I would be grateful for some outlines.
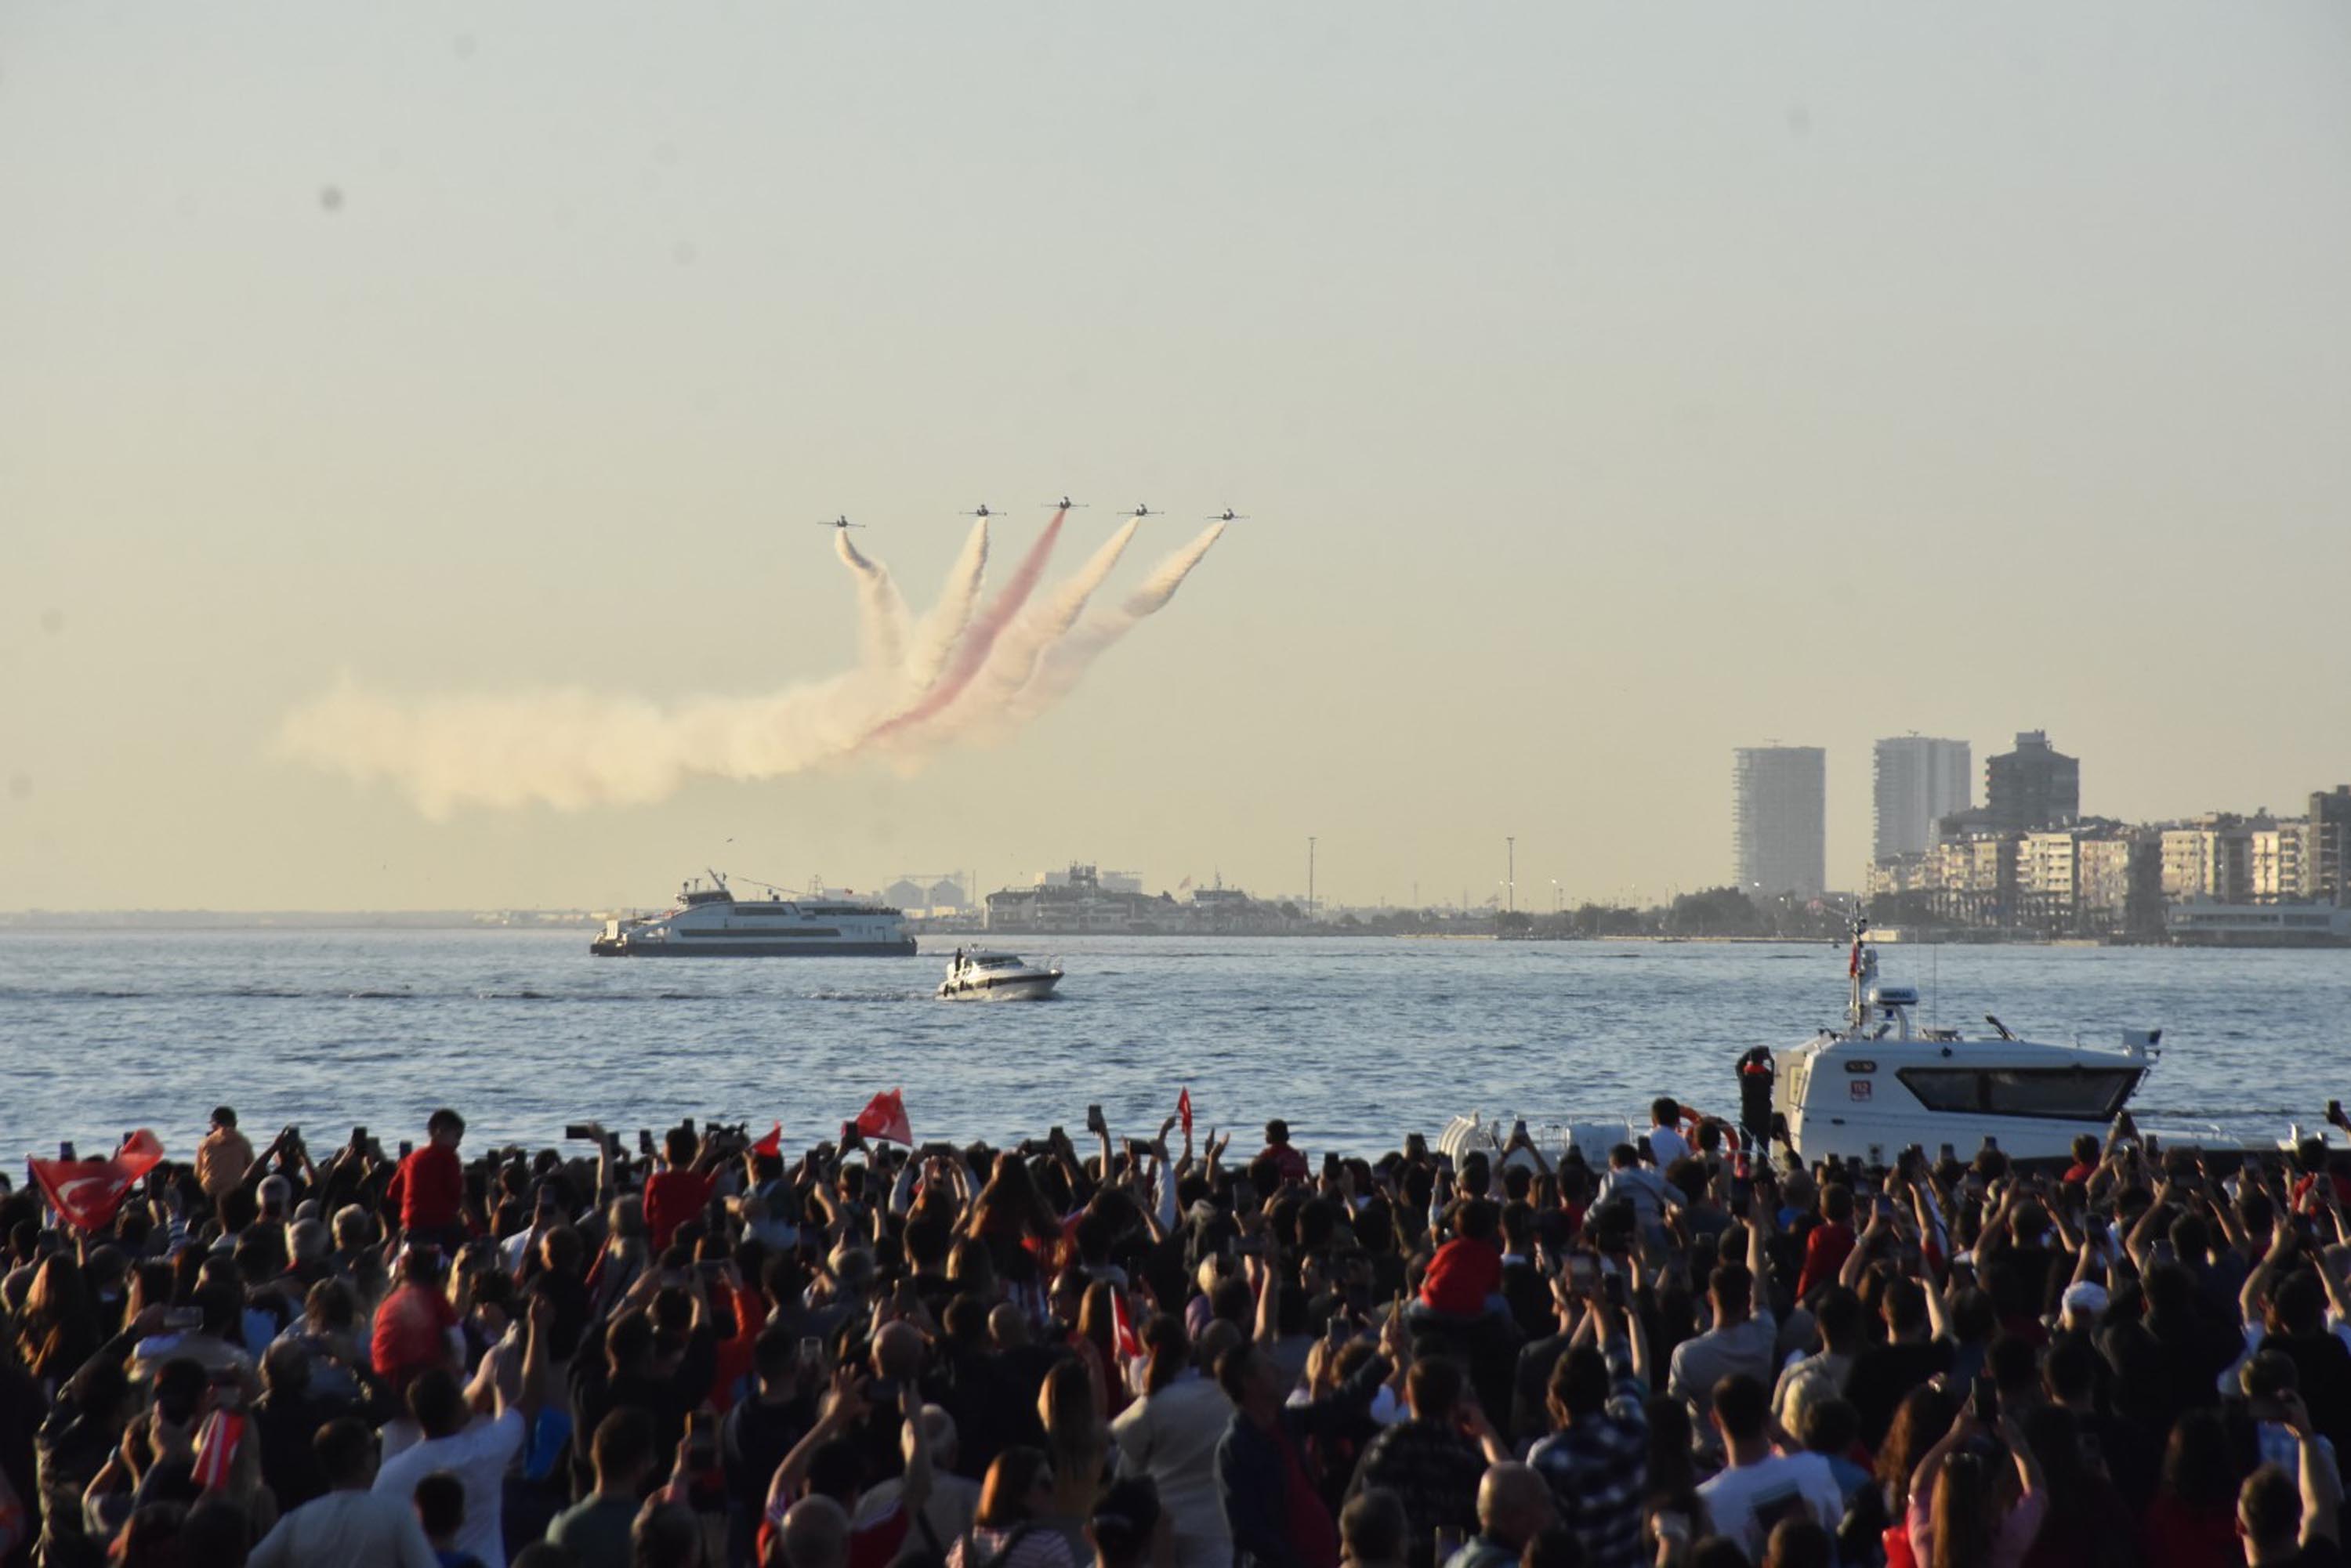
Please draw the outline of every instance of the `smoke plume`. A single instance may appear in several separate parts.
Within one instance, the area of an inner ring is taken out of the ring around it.
[[[670,705],[571,687],[486,695],[394,695],[347,678],[287,715],[277,738],[285,756],[362,783],[388,781],[436,821],[467,806],[508,809],[538,804],[566,810],[658,801],[697,775],[755,781],[879,753],[905,767],[965,738],[1002,736],[1069,694],[1101,653],[1166,603],[1222,531],[1216,526],[1162,563],[1118,608],[1080,620],[1135,534],[1131,521],[1079,570],[1031,605],[1066,517],[1059,510],[995,598],[978,610],[989,546],[986,521],[972,531],[935,603],[914,623],[888,570],[838,533],[836,549],[858,584],[861,657],[854,668],[763,695],[699,697]]]

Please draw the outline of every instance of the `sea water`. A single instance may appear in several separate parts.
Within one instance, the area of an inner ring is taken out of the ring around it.
[[[597,1120],[629,1135],[688,1115],[783,1127],[799,1145],[830,1134],[876,1091],[902,1087],[916,1137],[1015,1139],[1061,1124],[1081,1137],[1087,1104],[1102,1103],[1116,1134],[1147,1136],[1188,1085],[1200,1125],[1238,1128],[1236,1148],[1255,1152],[1265,1119],[1284,1116],[1306,1148],[1374,1152],[1471,1110],[1541,1120],[1633,1111],[1666,1092],[1718,1113],[1736,1112],[1735,1059],[1750,1046],[1791,1044],[1843,1017],[1846,955],[1831,944],[1531,943],[1351,938],[1031,938],[1009,944],[1029,958],[1060,957],[1069,972],[1049,1002],[946,1003],[932,996],[956,939],[925,937],[921,956],[892,959],[594,959],[586,931],[256,929],[0,934],[0,1154],[12,1161],[71,1138],[87,1154],[142,1125],[185,1156],[215,1103],[233,1103],[257,1144],[291,1122],[322,1152],[363,1124],[390,1149],[444,1103],[467,1116],[470,1142],[557,1142],[566,1123]],[[2162,1028],[2164,1057],[2135,1103],[2143,1115],[2209,1122],[2248,1140],[2319,1123],[2328,1098],[2351,1095],[2351,952],[2001,946],[1885,947],[1883,978],[1921,988],[1920,1020],[1972,1028],[1990,1011],[2029,1038],[2114,1044],[2126,1027]]]

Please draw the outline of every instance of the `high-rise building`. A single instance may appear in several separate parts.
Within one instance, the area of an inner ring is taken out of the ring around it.
[[[1972,804],[1971,751],[1970,742],[1913,736],[1880,739],[1876,743],[1874,767],[1874,859],[1882,862],[1899,856],[1921,854],[1935,844],[1935,823],[1947,815],[1969,810]]]
[[[1819,747],[1766,747],[1734,750],[1734,847],[1738,885],[1751,896],[1773,896],[1789,893],[1806,899],[1818,895],[1824,887],[1825,752]]]
[[[2305,829],[2304,883],[2310,899],[2340,906],[2351,906],[2351,785],[2337,785],[2330,791],[2314,791],[2310,798]]]
[[[2054,751],[2043,730],[2018,732],[2014,750],[1988,759],[1986,818],[1989,827],[2005,832],[2031,832],[2065,825],[2080,816],[2079,760]]]

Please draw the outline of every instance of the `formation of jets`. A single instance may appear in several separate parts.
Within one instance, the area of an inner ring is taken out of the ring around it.
[[[986,520],[1006,515],[983,502],[973,509],[958,512],[958,516]],[[1247,515],[1239,514],[1228,506],[1221,513],[1207,515],[1207,520],[1228,522],[1248,520]],[[1064,512],[1085,507],[1086,504],[1074,502],[1066,495],[1058,501],[1043,504],[1048,508]],[[868,525],[853,522],[843,514],[818,525],[839,529],[865,527]],[[1137,520],[1167,515],[1139,503],[1126,515]]]

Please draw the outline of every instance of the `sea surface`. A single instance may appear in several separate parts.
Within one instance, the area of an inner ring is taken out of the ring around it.
[[[444,1103],[462,1109],[474,1140],[555,1142],[570,1121],[660,1128],[684,1115],[784,1126],[789,1140],[815,1142],[880,1090],[902,1086],[916,1137],[1014,1137],[1082,1124],[1088,1103],[1102,1103],[1115,1134],[1147,1135],[1188,1084],[1201,1127],[1242,1125],[1250,1149],[1266,1117],[1285,1116],[1305,1146],[1375,1152],[1469,1110],[1547,1121],[1575,1113],[1624,1113],[1667,1092],[1714,1112],[1736,1110],[1734,1059],[1750,1045],[1792,1043],[1842,1018],[1845,954],[1833,946],[1361,939],[1035,938],[1019,949],[1067,964],[1063,995],[1044,1003],[942,1003],[931,996],[955,940],[928,938],[914,959],[591,959],[587,932],[259,930],[0,933],[0,1155],[10,1163],[70,1137],[88,1154],[143,1125],[186,1156],[214,1103],[234,1103],[258,1144],[290,1121],[323,1151],[364,1124],[389,1149]],[[2161,1027],[2165,1057],[2136,1103],[2142,1114],[2215,1123],[2237,1137],[2271,1138],[2351,1091],[2351,952],[1886,946],[1883,977],[1920,986],[1928,1019],[1974,1025],[1990,1011],[2029,1037],[2114,1043],[2124,1027]]]

